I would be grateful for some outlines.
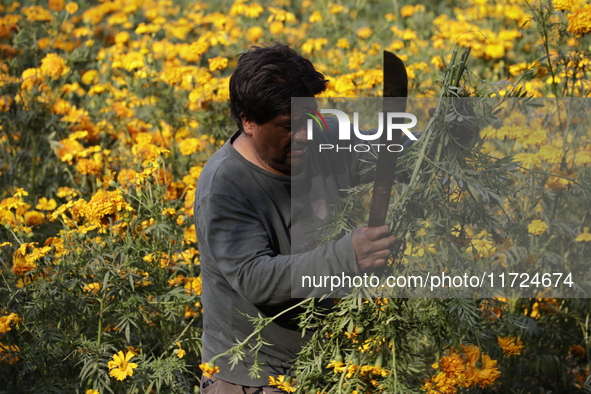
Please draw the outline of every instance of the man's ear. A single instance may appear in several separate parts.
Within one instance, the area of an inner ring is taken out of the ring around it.
[[[253,136],[256,124],[255,122],[245,117],[242,117],[242,123],[243,129],[245,134],[252,137]]]

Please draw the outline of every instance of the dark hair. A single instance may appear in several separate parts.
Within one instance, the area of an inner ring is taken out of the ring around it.
[[[316,71],[311,62],[303,57],[286,45],[277,42],[268,46],[255,46],[240,56],[236,69],[230,79],[230,90],[231,112],[232,118],[236,121],[238,128],[242,130],[242,116],[259,124],[263,124],[280,115],[290,114],[291,97],[312,97],[324,91],[328,82],[320,72]]]

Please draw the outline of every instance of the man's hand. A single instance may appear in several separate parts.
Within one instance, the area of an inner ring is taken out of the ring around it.
[[[370,228],[364,227],[355,229],[352,234],[352,242],[360,269],[364,272],[380,268],[386,264],[387,259],[390,255],[396,239],[395,235],[391,234],[388,226],[384,225],[376,228]]]

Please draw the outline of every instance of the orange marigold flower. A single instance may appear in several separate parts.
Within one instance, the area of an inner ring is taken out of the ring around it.
[[[202,371],[203,372],[203,376],[207,378],[211,378],[213,374],[220,372],[220,371],[219,367],[215,366],[216,365],[210,362],[209,362],[207,363],[203,363],[199,365],[199,367]]]
[[[78,162],[76,166],[77,171],[84,175],[100,175],[102,172],[102,166],[93,159],[82,158]]]
[[[508,336],[506,337],[498,337],[497,340],[499,345],[502,349],[505,355],[510,356],[522,354],[521,353],[523,347],[523,343],[519,337],[514,337]]]
[[[56,11],[58,12],[63,10],[65,5],[65,0],[49,0],[48,2],[48,6],[52,11]]]
[[[57,147],[57,153],[60,160],[69,164],[72,164],[72,160],[80,153],[85,149],[78,141],[71,139],[65,139],[60,141],[61,147]]]
[[[111,221],[116,221],[116,214],[129,208],[129,206],[121,194],[119,190],[109,191],[99,190],[93,196],[83,209],[84,216],[93,224],[102,227],[108,226]]]
[[[60,77],[68,73],[70,69],[66,64],[65,60],[56,54],[54,53],[48,53],[42,61],[41,65],[40,70],[43,75],[48,76],[56,80]]]
[[[571,354],[575,355],[581,358],[585,357],[586,352],[585,348],[580,345],[573,345],[569,348],[568,353]]]
[[[0,316],[0,334],[4,334],[10,331],[11,331],[12,327],[10,326],[13,326],[23,321],[20,319],[16,313],[10,313],[9,315],[5,316]]]
[[[74,2],[70,2],[65,6],[65,10],[70,14],[73,14],[77,12],[78,8],[78,4]]]
[[[43,223],[45,216],[42,212],[36,211],[29,211],[24,214],[25,224],[28,226],[37,226]]]

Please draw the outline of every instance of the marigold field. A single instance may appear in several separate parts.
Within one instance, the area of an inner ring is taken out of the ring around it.
[[[235,129],[229,114],[229,79],[239,55],[253,45],[278,41],[289,44],[312,61],[330,82],[324,97],[382,97],[382,50],[394,51],[407,65],[411,97],[538,98],[589,98],[591,94],[591,3],[587,0],[424,0],[382,2],[375,0],[312,1],[300,0],[209,2],[180,0],[0,1],[0,393],[198,393],[201,374],[218,372],[214,360],[201,360],[201,278],[192,207],[196,185],[205,162]],[[554,298],[541,290],[529,298],[342,298],[329,313],[319,313],[313,300],[304,300],[300,327],[314,330],[313,340],[304,347],[289,375],[272,377],[269,384],[297,393],[574,393],[591,391],[591,305],[588,298]],[[396,193],[406,197],[392,206],[409,213],[391,224],[405,244],[392,263],[402,266],[453,259],[476,265],[503,266],[517,262],[544,266],[591,263],[591,133],[585,111],[574,119],[552,118],[526,123],[516,115],[481,128],[476,145],[468,152],[451,149],[449,139],[435,131],[427,133],[405,162],[413,171],[409,185],[397,185]],[[261,344],[258,334],[271,317],[253,317],[253,335],[229,351],[237,358]],[[551,132],[550,122],[558,124],[564,132]]]

